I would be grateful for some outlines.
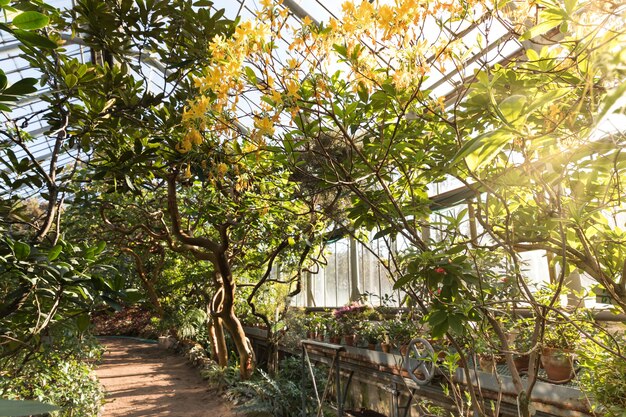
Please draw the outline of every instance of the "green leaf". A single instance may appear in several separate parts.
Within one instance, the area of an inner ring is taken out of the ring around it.
[[[129,190],[131,191],[135,191],[136,189],[132,179],[127,175],[125,175],[124,178],[125,183]]]
[[[58,407],[38,401],[34,401],[12,400],[0,399],[0,417],[16,417],[36,415],[47,413],[58,410]]]
[[[29,245],[21,242],[15,242],[14,246],[14,250],[16,258],[19,260],[25,260],[30,255],[31,249]]]
[[[99,241],[95,248],[95,250],[94,252],[96,255],[101,253],[105,248],[106,246],[106,242],[104,241]]]
[[[49,21],[49,18],[43,14],[35,11],[27,11],[19,14],[13,19],[12,24],[19,29],[24,30],[33,30],[40,29],[48,25]]]
[[[121,311],[123,308],[123,306],[116,301],[110,297],[106,296],[102,296],[103,301],[110,307],[114,309],[116,311]]]
[[[347,55],[347,48],[345,45],[333,44],[333,49],[340,55],[344,57],[348,56]]]
[[[133,304],[145,299],[145,295],[144,292],[137,290],[139,289],[129,288],[131,289],[126,289],[124,292],[124,300],[126,303]]]
[[[431,333],[432,337],[436,339],[444,336],[445,334],[448,330],[448,320],[444,320],[444,321],[436,325],[431,328]]]
[[[394,284],[393,289],[396,290],[405,286],[415,279],[415,277],[414,276],[410,274],[406,274],[398,279]]]
[[[524,33],[520,38],[521,41],[533,39],[541,35],[545,34],[555,27],[560,25],[562,22],[562,20],[558,20],[554,19],[555,20],[550,20],[544,21],[533,27]]]
[[[63,248],[62,245],[58,244],[57,244],[48,252],[48,260],[51,261],[55,260],[60,254],[61,253]]]
[[[248,78],[248,79],[251,83],[256,85],[258,81],[257,78],[257,77],[254,71],[251,67],[247,66],[244,69],[245,72]]]
[[[501,114],[504,118],[504,122],[512,124],[518,120],[522,116],[527,97],[523,95],[511,95],[500,102],[498,106]]]
[[[7,78],[4,72],[5,71],[0,70],[0,91],[4,89],[6,87],[7,83]]]
[[[383,237],[389,235],[394,232],[395,229],[392,227],[391,227],[377,231],[371,240],[375,240]]]
[[[572,13],[575,9],[577,4],[577,0],[564,0],[564,3],[565,9],[568,15],[572,15]]]
[[[452,164],[460,162],[460,160],[465,159],[468,166],[472,171],[491,161],[497,154],[511,139],[509,132],[499,129],[482,134],[466,142],[455,156]]]
[[[462,320],[460,316],[455,314],[455,315],[450,316],[448,320],[449,326],[452,331],[453,332],[458,335],[462,335],[464,329]]]
[[[37,84],[38,80],[34,78],[25,78],[20,80],[12,85],[3,92],[4,95],[10,95],[19,96],[28,94],[36,92],[37,90],[35,86]]]
[[[0,102],[14,101],[18,101],[18,98],[14,96],[0,95]]]
[[[51,40],[36,33],[28,31],[16,29],[12,32],[16,38],[26,45],[48,49],[56,49],[58,45]]]
[[[443,310],[435,310],[429,315],[428,320],[429,325],[434,326],[435,326],[444,322],[447,321],[448,317],[447,311]]]
[[[87,314],[83,314],[76,317],[76,324],[80,332],[84,332],[85,331],[89,328],[90,322],[89,316]]]
[[[357,93],[361,102],[366,103],[368,100],[369,99],[369,95],[368,91],[363,83],[360,83],[358,88]]]
[[[68,74],[65,78],[65,82],[68,88],[72,88],[73,87],[77,84],[78,80],[78,78],[73,74]]]

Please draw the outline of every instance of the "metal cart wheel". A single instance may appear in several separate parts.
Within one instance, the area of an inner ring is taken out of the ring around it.
[[[405,356],[405,368],[414,382],[419,385],[426,385],[430,383],[435,374],[435,353],[433,347],[427,340],[420,338],[412,339],[408,346],[407,352]]]

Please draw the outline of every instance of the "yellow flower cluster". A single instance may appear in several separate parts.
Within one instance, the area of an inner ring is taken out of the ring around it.
[[[199,145],[203,142],[203,138],[200,132],[195,129],[190,129],[187,133],[183,138],[181,142],[177,143],[176,150],[182,153],[186,153],[190,151],[194,145]]]
[[[244,85],[242,78],[242,74],[245,61],[252,54],[263,50],[266,38],[269,34],[268,27],[265,23],[258,21],[245,21],[238,25],[232,37],[227,39],[220,35],[215,36],[209,44],[209,52],[214,64],[205,68],[203,76],[194,79],[194,84],[199,90],[202,96],[190,104],[185,113],[185,121],[202,119],[207,112],[221,113],[226,110],[235,111],[237,100],[231,99],[242,92]],[[213,93],[217,98],[210,102],[207,97],[209,93]]]
[[[482,14],[484,10],[480,0],[459,1],[455,0],[396,0],[391,4],[384,4],[377,6],[367,1],[344,4],[341,24],[334,22],[330,24],[348,50],[348,55],[352,52],[355,45],[375,45],[375,48],[360,48],[358,59],[351,61],[355,78],[359,82],[369,87],[373,84],[380,84],[390,76],[397,89],[402,90],[418,84],[430,71],[432,66],[443,67],[445,62],[449,60],[449,54],[433,54],[431,51],[451,49],[453,45],[446,35],[427,41],[430,33],[437,33],[441,30],[438,21],[453,21],[461,17],[466,20],[472,20],[473,13]]]
[[[220,177],[223,177],[226,173],[228,170],[228,166],[224,163],[219,163],[217,166],[217,172]]]
[[[258,130],[259,134],[264,135],[272,136],[273,135],[275,130],[274,127],[274,123],[272,120],[267,117],[262,117],[264,118],[259,118],[255,119],[254,125]]]
[[[391,81],[399,92],[419,87],[435,68],[454,65],[456,44],[446,36],[430,36],[441,31],[440,22],[460,20],[472,21],[474,12],[478,16],[488,9],[487,0],[393,0],[384,2],[360,0],[345,3],[342,7],[343,14],[340,19],[329,19],[323,31],[305,17],[302,27],[292,27],[288,8],[281,5],[282,1],[262,0],[255,19],[241,22],[231,37],[215,36],[208,47],[212,62],[194,82],[200,93],[198,98],[190,102],[183,116],[184,123],[199,129],[210,128],[213,134],[228,138],[242,135],[236,129],[240,100],[249,100],[253,97],[263,98],[256,103],[260,110],[249,111],[245,116],[252,121],[249,140],[257,145],[262,144],[262,137],[275,135],[277,122],[284,119],[280,114],[290,115],[292,120],[297,118],[303,94],[302,81],[312,73],[333,74],[339,69],[343,72],[341,77],[353,91],[364,88],[371,91]],[[313,87],[308,96],[319,105],[332,98],[332,85],[321,78],[308,84]],[[181,151],[189,151],[196,142],[186,136],[179,146]],[[276,46],[281,39],[289,42],[288,50],[278,50]],[[337,55],[345,47],[345,56]],[[246,96],[249,90],[259,94]]]

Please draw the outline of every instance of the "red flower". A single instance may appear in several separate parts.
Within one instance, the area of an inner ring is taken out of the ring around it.
[[[446,274],[446,270],[444,268],[440,267],[437,268],[433,271],[440,274]]]

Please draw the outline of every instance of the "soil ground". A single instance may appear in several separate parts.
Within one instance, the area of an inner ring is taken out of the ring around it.
[[[96,372],[106,391],[106,401],[101,416],[106,417],[162,417],[233,417],[241,415],[234,412],[225,399],[218,396],[199,375],[197,370],[189,366],[184,358],[173,354],[152,344],[130,339],[117,339],[104,337],[99,340],[106,348],[102,363]]]

